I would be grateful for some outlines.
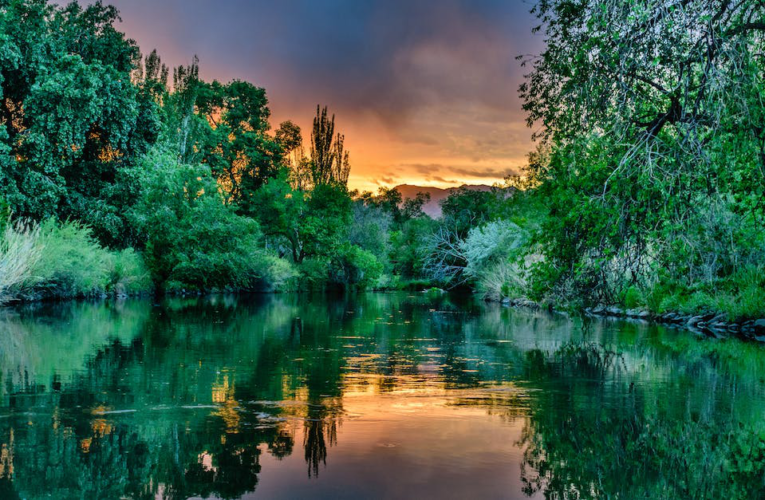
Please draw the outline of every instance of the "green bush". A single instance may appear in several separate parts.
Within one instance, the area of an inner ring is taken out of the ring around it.
[[[467,265],[465,269],[465,274],[473,279],[482,275],[487,269],[496,264],[518,256],[528,245],[529,235],[517,225],[508,221],[494,221],[483,226],[470,229],[467,238],[459,245],[467,261]]]
[[[224,203],[217,184],[206,165],[180,165],[171,154],[155,152],[147,158],[141,199],[134,211],[136,225],[146,237],[146,262],[157,285],[169,291],[178,290],[245,289],[253,287],[260,276],[261,251],[259,247],[260,230],[256,221],[236,214],[234,205]]]
[[[24,225],[19,223],[6,227],[0,246],[0,297],[6,301],[14,296],[28,300],[52,298],[59,299],[100,296],[108,293],[131,294],[150,291],[153,285],[140,255],[130,248],[116,253],[102,247],[96,242],[90,229],[78,223],[69,221],[62,223],[50,219],[39,225]]]
[[[275,255],[265,253],[260,257],[260,261],[258,266],[260,270],[258,286],[262,291],[288,291],[296,289],[296,283],[299,273],[292,263]]]
[[[719,278],[711,282],[700,282],[689,286],[686,280],[671,277],[666,273],[661,273],[661,278],[646,294],[646,306],[655,313],[678,312],[689,314],[699,314],[717,312],[726,313],[730,320],[758,318],[765,316],[765,268],[761,265],[749,265],[724,278]]]
[[[130,248],[111,254],[111,263],[110,290],[119,295],[129,295],[149,292],[153,290],[154,285],[151,279],[151,275],[141,255]]]
[[[623,302],[626,307],[631,309],[636,308],[644,304],[644,300],[638,288],[634,286],[631,286],[626,289],[624,293]]]
[[[384,266],[377,258],[374,254],[355,245],[348,245],[340,251],[338,256],[333,260],[330,275],[332,281],[337,284],[344,286],[357,286],[363,288],[369,286],[374,285],[382,275]]]
[[[330,261],[325,257],[307,257],[299,266],[301,288],[312,290],[321,290],[326,286],[329,280],[329,273]]]
[[[380,207],[372,204],[367,204],[360,200],[356,200],[353,206],[353,221],[349,233],[349,242],[373,254],[375,258],[389,270],[388,258],[390,251],[390,229],[393,223],[391,215]]]

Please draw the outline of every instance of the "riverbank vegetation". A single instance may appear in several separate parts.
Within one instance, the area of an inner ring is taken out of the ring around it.
[[[522,59],[530,71],[520,93],[538,144],[523,172],[488,191],[457,189],[442,204],[443,215],[435,221],[422,212],[428,194],[405,200],[394,188],[363,194],[347,188],[352,161],[333,114],[318,106],[307,143],[300,128],[289,120],[273,128],[265,90],[245,81],[204,82],[196,58],[189,65],[169,69],[155,51],[142,57],[136,44],[115,28],[118,11],[102,4],[58,7],[41,0],[23,0],[0,6],[0,87],[0,194],[3,236],[0,245],[0,300],[80,297],[153,292],[192,293],[214,290],[289,290],[339,288],[469,288],[493,300],[522,297],[572,308],[603,304],[653,312],[726,313],[731,321],[765,315],[765,115],[760,98],[763,86],[761,6],[753,2],[686,2],[678,9],[663,0],[637,4],[543,0],[534,7],[547,47],[537,56]]]

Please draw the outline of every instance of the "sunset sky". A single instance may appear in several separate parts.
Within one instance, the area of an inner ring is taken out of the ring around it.
[[[199,56],[201,77],[206,80],[244,79],[267,89],[274,127],[287,118],[301,125],[307,137],[317,104],[327,105],[337,116],[337,128],[345,134],[352,163],[350,187],[375,190],[378,185],[416,184],[441,187],[496,182],[525,162],[525,155],[531,148],[531,130],[526,127],[517,91],[525,70],[515,56],[540,52],[542,36],[530,34],[535,22],[529,11],[532,3],[521,0],[294,0],[272,1],[232,0],[107,0],[121,10],[124,31],[138,42],[144,54],[156,48],[167,65],[188,64],[195,53]]]

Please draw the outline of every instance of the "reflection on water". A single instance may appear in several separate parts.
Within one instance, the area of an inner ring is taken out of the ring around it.
[[[428,297],[421,294],[370,294],[344,297],[305,296],[223,297],[93,304],[48,305],[3,312],[0,321],[0,498],[355,498],[362,497],[517,498],[753,498],[765,495],[765,355],[757,345],[700,340],[688,333],[623,322],[570,320],[563,316],[514,310],[458,297]]]

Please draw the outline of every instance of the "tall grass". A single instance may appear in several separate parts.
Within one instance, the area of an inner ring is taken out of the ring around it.
[[[40,238],[40,227],[20,222],[14,224],[7,224],[0,240],[0,306],[15,298],[29,282],[34,268],[39,261],[43,252],[43,245]]]
[[[8,225],[2,234],[0,245],[0,305],[15,299],[35,300],[51,298],[58,299],[99,296],[110,293],[125,295],[151,291],[153,286],[149,273],[140,254],[131,249],[114,252],[100,246],[88,228],[76,222],[59,222],[48,220],[39,225],[19,223]]]
[[[89,229],[75,222],[67,221],[59,224],[51,218],[40,225],[40,237],[44,250],[41,257],[33,268],[30,291],[30,298],[66,298],[96,296],[105,293],[109,282],[112,259],[109,251],[101,247],[94,239]]]

